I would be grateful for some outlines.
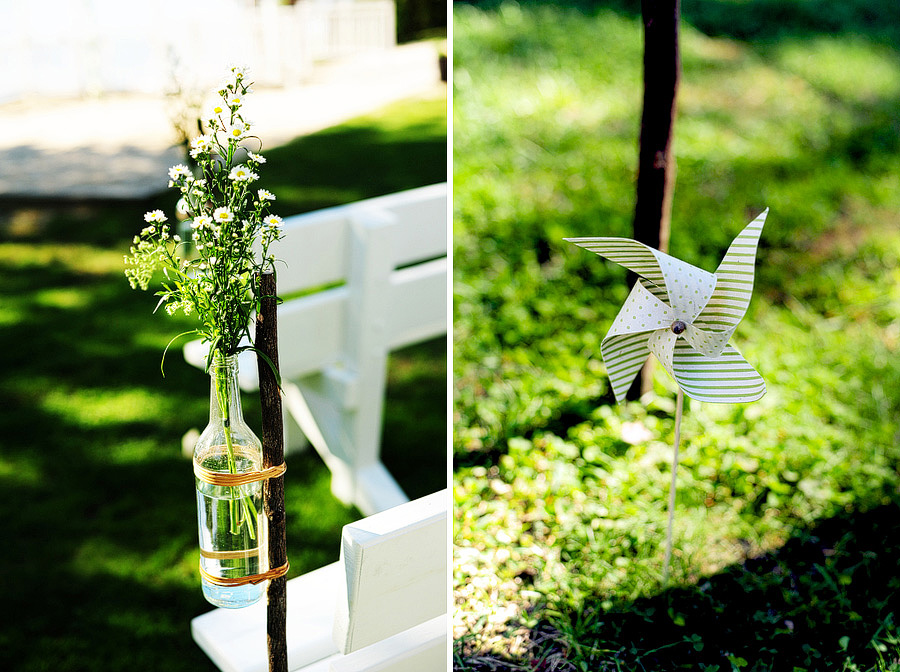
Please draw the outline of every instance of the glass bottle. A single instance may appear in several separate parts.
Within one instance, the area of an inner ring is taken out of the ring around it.
[[[257,481],[240,485],[218,485],[204,480],[201,473],[195,480],[197,497],[199,538],[202,570],[212,576],[230,580],[267,571],[267,519],[264,514],[263,481]],[[216,353],[210,368],[210,421],[196,443],[193,456],[194,464],[209,472],[224,474],[238,474],[262,470],[262,453],[261,442],[244,421],[238,384],[237,356],[223,357]],[[220,585],[209,580],[201,573],[203,594],[210,603],[218,607],[241,608],[257,602],[265,591],[265,583],[232,586]]]

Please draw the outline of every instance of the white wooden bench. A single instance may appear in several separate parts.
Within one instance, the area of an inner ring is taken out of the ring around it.
[[[447,489],[344,526],[339,561],[287,582],[287,632],[288,668],[293,672],[442,672],[448,668],[448,493]],[[223,672],[267,672],[265,599],[254,605],[240,610],[217,609],[192,620],[192,634],[197,643]]]
[[[332,491],[343,503],[354,504],[366,515],[406,502],[407,497],[379,460],[388,352],[447,332],[447,184],[443,183],[286,218],[284,239],[271,249],[277,258],[286,262],[277,266],[278,293],[285,300],[278,312],[280,368],[284,382],[284,402],[291,418],[285,421],[285,446],[290,452],[307,438],[332,472]],[[245,352],[240,367],[242,388],[250,392],[258,386],[255,352]],[[184,347],[186,361],[203,368],[207,349],[195,340]]]

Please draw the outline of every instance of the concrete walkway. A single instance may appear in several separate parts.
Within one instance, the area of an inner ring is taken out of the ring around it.
[[[0,106],[0,197],[59,198],[142,198],[166,189],[168,167],[183,161],[170,118],[172,104],[161,98],[137,95],[113,95],[87,100],[28,100]],[[420,42],[323,66],[308,81],[296,87],[264,90],[254,87],[255,93],[246,99],[245,115],[264,144],[264,151],[301,136],[342,122],[403,98],[443,95],[435,46]]]

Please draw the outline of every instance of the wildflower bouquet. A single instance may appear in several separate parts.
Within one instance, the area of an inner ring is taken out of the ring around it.
[[[244,97],[251,92],[244,68],[232,68],[229,80],[217,92],[222,101],[214,105],[206,121],[207,132],[190,141],[190,154],[196,163],[196,171],[181,163],[169,169],[170,186],[182,192],[178,206],[190,228],[190,242],[171,231],[164,212],[158,209],[144,214],[146,225],[136,238],[125,260],[125,273],[132,287],[146,290],[160,270],[162,274],[159,303],[171,316],[179,311],[198,316],[199,326],[172,339],[195,333],[210,346],[207,366],[213,380],[214,395],[222,418],[228,472],[237,473],[236,452],[232,437],[234,421],[241,421],[229,377],[218,373],[228,359],[245,349],[257,350],[249,344],[251,315],[258,302],[254,278],[259,273],[273,268],[274,260],[269,251],[270,245],[282,237],[281,218],[267,211],[275,196],[265,189],[252,189],[260,166],[265,163],[259,138],[251,134],[251,126],[241,113]],[[257,512],[251,497],[236,494],[231,503],[230,534],[240,534],[242,526],[251,539],[256,539]],[[242,146],[247,141],[254,141],[256,153]]]
[[[250,315],[255,303],[253,274],[272,267],[274,261],[269,255],[270,244],[282,237],[281,218],[267,211],[275,196],[265,189],[251,189],[266,158],[242,147],[241,141],[251,138],[262,144],[250,131],[251,127],[240,112],[244,98],[251,90],[242,68],[231,68],[234,78],[217,91],[223,102],[215,105],[207,121],[208,133],[192,139],[190,153],[199,168],[199,175],[181,163],[169,169],[170,187],[177,187],[182,195],[178,208],[189,218],[194,254],[189,254],[190,244],[171,232],[165,214],[158,209],[144,215],[147,225],[135,239],[126,262],[125,273],[132,287],[146,290],[154,274],[161,269],[164,277],[159,304],[171,315],[180,310],[186,315],[196,313],[200,322],[199,328],[178,336],[195,333],[210,344],[210,363],[215,353],[228,357],[253,346],[240,346],[242,338],[249,335]],[[254,245],[258,241],[261,248],[261,258],[255,258]],[[247,162],[238,164],[238,157],[244,155]]]

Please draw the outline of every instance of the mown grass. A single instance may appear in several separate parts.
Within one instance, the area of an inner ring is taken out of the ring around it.
[[[454,380],[456,666],[460,669],[660,670],[665,669],[777,670],[886,669],[900,660],[895,619],[900,610],[893,559],[898,547],[898,428],[900,276],[900,162],[900,47],[893,3],[783,3],[782,22],[759,23],[773,3],[685,2],[681,41],[684,72],[675,132],[678,167],[672,226],[672,254],[712,271],[733,236],[765,206],[771,209],[759,252],[754,303],[733,340],[768,381],[767,397],[746,406],[688,404],[683,430],[672,581],[664,586],[661,573],[673,426],[674,384],[658,371],[652,397],[621,407],[613,404],[598,346],[628,291],[622,269],[564,243],[562,237],[630,234],[640,112],[642,34],[635,3],[495,4],[456,7],[454,18]],[[825,30],[832,9],[850,23],[840,31]]]
[[[189,320],[151,314],[156,301],[151,294],[131,291],[123,273],[123,256],[147,209],[175,205],[169,193],[143,202],[91,203],[5,202],[0,205],[0,366],[4,374],[0,393],[0,517],[3,521],[2,570],[7,617],[0,632],[0,666],[5,670],[215,670],[190,637],[190,619],[211,609],[200,593],[193,480],[188,459],[182,456],[181,438],[189,428],[206,426],[209,405],[208,376],[186,364],[175,346],[167,358],[165,379],[160,375],[160,357],[169,339],[192,326]],[[278,194],[278,212],[283,215],[446,180],[446,100],[411,100],[267,152],[266,187]],[[385,459],[413,498],[446,487],[446,341],[440,339],[392,354],[383,442]],[[290,578],[338,559],[341,526],[361,516],[331,497],[329,473],[313,451],[289,457],[286,490]],[[260,430],[258,397],[244,396],[244,409],[251,426]]]

